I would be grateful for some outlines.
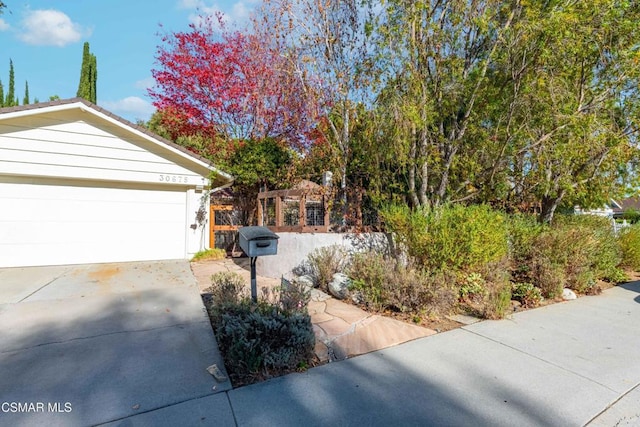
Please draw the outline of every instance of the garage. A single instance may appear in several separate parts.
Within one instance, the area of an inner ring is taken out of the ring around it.
[[[47,103],[0,109],[0,267],[32,266],[173,259],[184,259],[209,246],[207,227],[207,189],[212,185],[216,186],[228,184],[232,178],[203,159],[84,100],[73,99]]]

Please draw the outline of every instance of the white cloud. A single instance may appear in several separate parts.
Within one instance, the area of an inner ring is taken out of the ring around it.
[[[147,78],[139,80],[134,83],[134,88],[145,90],[154,86],[155,84],[155,79],[152,77],[147,77]]]
[[[236,21],[242,20],[243,21],[249,18],[249,16],[251,11],[250,7],[249,9],[245,3],[241,1],[234,4],[232,10],[232,15]]]
[[[151,103],[139,97],[131,96],[115,101],[108,101],[100,102],[100,105],[107,110],[124,117],[131,121],[135,121],[139,119],[144,120],[148,120],[155,111],[155,109]]]
[[[5,31],[9,29],[10,27],[11,26],[2,19],[0,19],[0,31]]]
[[[22,22],[22,26],[21,33],[17,36],[26,43],[34,45],[43,45],[63,47],[68,44],[76,42],[89,35],[90,31],[75,23],[64,13],[53,9],[47,10],[35,10],[29,12]]]
[[[207,16],[212,16],[218,13],[222,14],[225,23],[241,24],[246,22],[249,18],[254,6],[260,3],[260,0],[239,0],[230,7],[224,9],[215,2],[208,2],[204,0],[179,0],[178,7],[185,9],[192,9],[195,11],[188,16],[191,23],[198,24],[202,22],[202,15]]]
[[[186,9],[194,9],[200,6],[204,2],[201,0],[183,0],[179,1],[178,7]]]

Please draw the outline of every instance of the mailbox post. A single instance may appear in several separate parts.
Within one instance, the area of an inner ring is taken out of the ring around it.
[[[279,236],[274,233],[266,227],[258,226],[247,226],[238,229],[240,247],[251,260],[251,297],[253,302],[257,302],[256,264],[257,256],[272,255],[277,254],[277,245]]]

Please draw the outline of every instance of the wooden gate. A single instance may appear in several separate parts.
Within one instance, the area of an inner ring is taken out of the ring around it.
[[[233,205],[210,205],[210,246],[213,247],[225,249],[229,252],[232,251],[239,225],[233,223],[232,214],[234,209]]]

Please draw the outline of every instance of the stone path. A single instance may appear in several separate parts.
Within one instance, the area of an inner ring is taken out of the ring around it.
[[[353,305],[337,300],[317,289],[313,289],[308,309],[316,337],[315,353],[322,362],[330,362],[344,359],[397,345],[405,342],[435,334],[436,331],[367,312]],[[190,265],[198,282],[201,292],[210,286],[210,276],[218,272],[230,271],[240,274],[250,284],[250,262],[248,258],[227,258],[222,260],[194,262]],[[258,294],[264,288],[271,289],[280,285],[280,280],[258,276],[257,281]]]

